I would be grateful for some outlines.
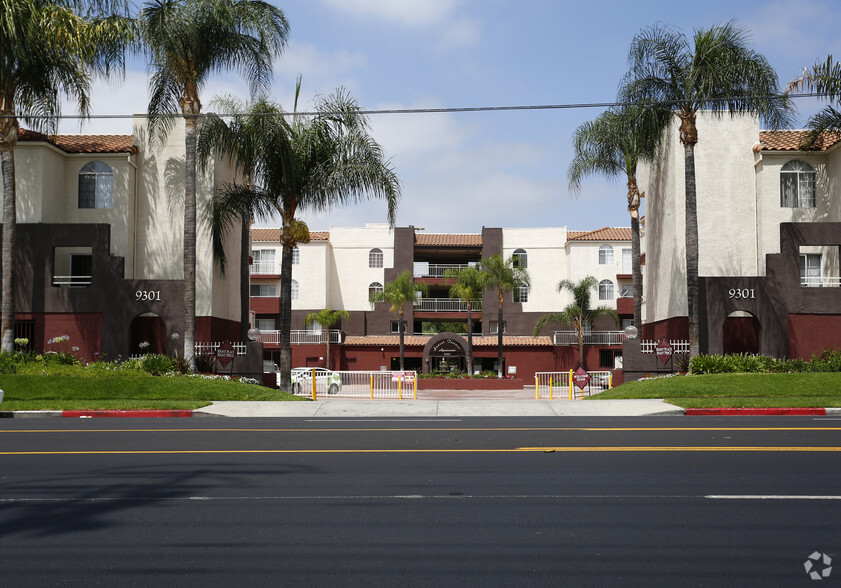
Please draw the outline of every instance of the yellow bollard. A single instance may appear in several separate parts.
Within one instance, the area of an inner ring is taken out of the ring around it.
[[[550,374],[549,387],[549,393],[550,391],[549,398],[551,400],[553,400],[553,379],[551,375]]]
[[[572,400],[574,399],[573,386],[573,370],[569,369],[569,399]]]
[[[374,397],[374,378],[373,373],[370,377],[370,392],[371,398],[373,401]]]
[[[413,378],[413,399],[417,401],[417,374],[415,371]]]
[[[612,389],[612,373],[610,373],[608,382],[609,386],[608,389]]]
[[[317,399],[316,386],[316,379],[315,375],[316,373],[314,369],[312,371],[312,396],[314,401],[318,400]]]
[[[539,399],[539,379],[537,375],[535,375],[535,400]]]
[[[402,373],[398,378],[398,396],[401,401],[402,399],[402,382],[403,378]]]

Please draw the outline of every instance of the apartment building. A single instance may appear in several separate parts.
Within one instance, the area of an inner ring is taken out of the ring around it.
[[[756,117],[745,116],[717,118],[702,112],[697,119],[699,141],[695,150],[698,220],[701,324],[700,343],[702,352],[759,352],[780,357],[808,357],[831,347],[841,347],[841,276],[838,250],[841,245],[841,134],[825,134],[813,148],[802,148],[803,131],[761,131]],[[644,338],[686,338],[688,330],[686,296],[683,151],[673,126],[660,159],[640,171],[639,184],[646,194],[645,305],[642,330]]]
[[[312,233],[310,244],[300,245],[293,252],[292,295],[293,363],[297,366],[325,366],[325,337],[331,336],[331,366],[337,369],[397,369],[399,365],[398,319],[386,303],[371,305],[369,296],[407,269],[428,288],[428,294],[406,308],[405,367],[421,371],[465,368],[464,352],[468,324],[466,303],[448,296],[452,281],[443,277],[447,269],[460,269],[495,254],[515,256],[530,275],[531,286],[506,295],[503,306],[503,325],[506,372],[529,379],[537,372],[577,367],[577,338],[568,325],[548,325],[535,338],[533,330],[540,315],[560,311],[572,301],[570,293],[557,291],[561,279],[578,280],[591,274],[600,282],[591,302],[617,309],[623,321],[618,326],[610,317],[599,320],[586,335],[586,359],[588,368],[614,368],[621,353],[621,328],[633,320],[629,228],[605,228],[593,231],[570,231],[565,228],[484,228],[478,233],[429,233],[411,226],[392,228],[384,224],[369,224],[363,227],[338,228]],[[276,358],[280,279],[280,229],[252,229],[251,304],[255,324],[261,331],[267,359]],[[475,370],[497,370],[498,308],[496,293],[487,291],[471,310]],[[346,310],[351,317],[326,332],[319,325],[306,323],[306,316],[325,308]],[[435,345],[443,339],[453,342],[454,348],[444,353]]]
[[[183,269],[184,122],[177,122],[164,145],[150,143],[144,118],[135,120],[131,135],[69,135],[47,136],[22,130],[15,150],[17,202],[16,309],[16,337],[29,339],[29,348],[38,351],[78,349],[78,355],[85,359],[126,357],[139,351],[171,352],[175,349],[171,335],[184,332]],[[208,228],[200,221],[197,240],[197,342],[239,338],[238,281],[235,272],[223,277],[213,262]],[[197,179],[198,210],[202,211],[216,186],[234,177],[228,164],[213,160]],[[225,244],[233,259],[239,255],[239,240],[234,236]],[[69,337],[61,349],[48,341],[65,334]]]

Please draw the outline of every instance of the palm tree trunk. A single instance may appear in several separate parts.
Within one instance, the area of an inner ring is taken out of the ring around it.
[[[473,357],[472,334],[472,322],[471,315],[472,303],[468,298],[467,305],[467,337],[468,341],[467,362],[468,377],[473,375]]]
[[[687,292],[690,356],[696,356],[700,353],[699,340],[700,327],[699,314],[699,254],[696,189],[694,149],[694,144],[684,145],[685,159],[685,239]]]
[[[2,284],[0,288],[0,314],[2,325],[2,352],[14,352],[14,335],[15,289],[14,270],[16,226],[16,197],[14,152],[12,147],[2,148],[0,155],[2,159],[3,189],[4,201],[3,205],[2,250]]]
[[[634,316],[634,324],[640,331],[640,336],[642,326],[641,309],[642,289],[640,228],[638,214],[631,214],[631,239],[632,261],[633,310]]]
[[[240,293],[241,301],[240,312],[241,316],[240,323],[240,341],[248,341],[248,334],[250,319],[250,282],[249,267],[250,245],[250,219],[243,217],[241,231],[240,279]]]
[[[501,291],[498,300],[498,340],[497,344],[498,348],[498,378],[503,378],[503,333],[504,329],[503,318],[503,301],[502,294]]]
[[[184,228],[184,296],[185,314],[184,357],[189,361],[189,370],[194,373],[196,368],[195,348],[196,326],[196,137],[197,118],[193,116],[185,116],[185,179]]]
[[[280,389],[284,391],[290,391],[291,385],[291,302],[292,268],[292,246],[284,240],[282,244],[281,275],[281,284],[279,318],[279,329]],[[284,218],[283,225],[283,235],[289,235],[291,230],[291,224]]]
[[[579,362],[579,367],[586,370],[585,364],[584,347],[584,339],[583,324],[577,329],[578,333],[578,340]]]
[[[331,369],[330,346],[330,325],[325,326],[327,330],[326,345],[326,367],[328,370]]]

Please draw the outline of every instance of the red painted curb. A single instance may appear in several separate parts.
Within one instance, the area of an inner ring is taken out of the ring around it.
[[[95,410],[91,411],[79,410],[67,410],[62,412],[62,417],[76,418],[87,417],[193,417],[192,410]]]
[[[826,408],[689,408],[685,410],[685,416],[692,416],[713,415],[717,416],[726,415],[791,415],[795,416],[804,415],[826,415]]]

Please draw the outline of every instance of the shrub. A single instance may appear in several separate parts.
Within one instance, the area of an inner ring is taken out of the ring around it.
[[[160,376],[169,372],[173,371],[174,365],[173,360],[166,355],[152,354],[147,354],[142,358],[141,362],[143,370],[152,375]]]
[[[15,354],[4,352],[0,352],[0,374],[13,374],[17,373],[17,362],[14,356]]]

